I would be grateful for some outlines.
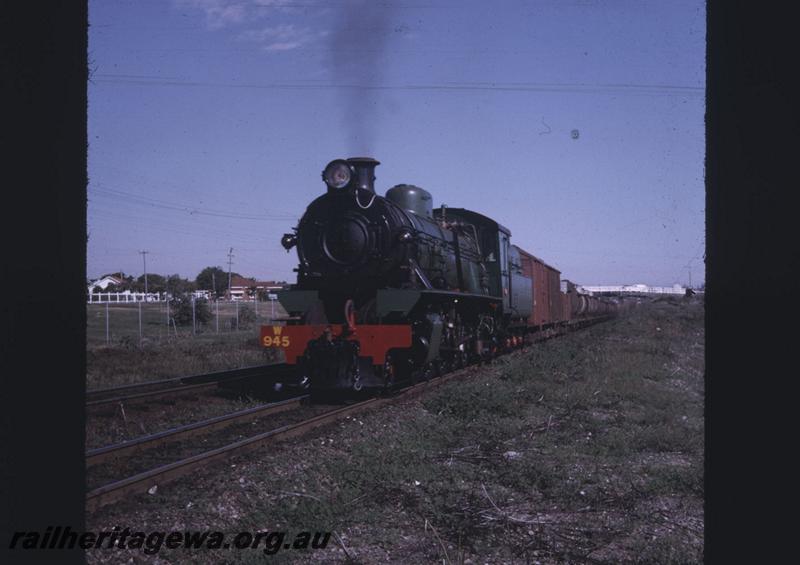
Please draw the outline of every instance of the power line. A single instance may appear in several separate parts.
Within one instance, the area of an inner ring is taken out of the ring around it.
[[[123,200],[89,198],[90,208],[88,213],[100,212],[129,213],[135,217],[144,219],[149,218],[157,218],[174,222],[178,225],[195,226],[203,225],[238,226],[250,233],[255,230],[274,229],[283,229],[284,222],[295,221],[299,218],[271,219],[260,225],[244,224],[240,221],[248,218],[227,218],[211,217],[189,214],[179,214],[172,210],[163,208],[146,206],[142,208],[136,207]]]
[[[174,181],[168,178],[160,177],[156,179],[149,177],[140,170],[133,170],[128,168],[111,165],[103,162],[93,164],[93,168],[101,168],[111,171],[117,176],[125,176],[134,178],[133,183],[137,186],[146,185],[152,188],[155,193],[163,193],[165,185],[179,190],[183,193],[190,192],[194,195],[199,187],[195,184],[188,186],[184,183]],[[140,193],[126,192],[122,189],[109,186],[105,183],[92,179],[89,190],[93,190],[98,187],[102,187],[101,190],[110,191],[165,204],[196,208],[195,202],[202,202],[202,195],[193,200],[191,205],[142,195]],[[283,217],[294,216],[294,212],[288,212],[271,208],[274,213],[266,214],[266,217],[278,216]],[[246,206],[248,210],[253,206],[251,200],[241,201],[231,201],[226,198],[229,204]],[[220,212],[219,209],[204,207],[202,209]],[[238,213],[222,209],[222,213]],[[263,190],[263,185],[258,190]],[[216,197],[216,193],[212,197]]]
[[[111,211],[93,211],[88,218],[91,225],[100,222],[112,222],[117,229],[120,224],[125,224],[134,229],[141,229],[145,228],[162,232],[181,235],[196,239],[207,239],[216,242],[223,238],[246,244],[260,243],[265,246],[258,249],[260,253],[282,255],[283,249],[278,246],[273,250],[271,245],[280,238],[282,230],[268,231],[260,230],[255,232],[251,231],[240,231],[227,226],[222,229],[213,229],[215,226],[180,226],[165,225],[150,218],[128,216]],[[95,244],[95,238],[90,238],[90,245]]]
[[[94,83],[119,84],[128,84],[142,86],[222,87],[229,88],[277,90],[320,90],[343,89],[369,90],[442,91],[504,91],[600,94],[625,94],[703,96],[706,88],[684,85],[639,85],[635,84],[535,83],[445,83],[390,85],[381,85],[350,83],[325,83],[315,84],[293,83],[241,83],[166,79],[153,79],[144,75],[140,78],[123,78],[108,74],[97,74]]]
[[[228,211],[217,210],[208,208],[200,208],[192,204],[182,204],[144,196],[110,188],[98,188],[98,186],[89,187],[89,192],[99,195],[107,195],[126,200],[131,203],[188,213],[190,215],[205,215],[226,218],[249,220],[270,220],[297,219],[293,216],[285,215],[266,215],[245,214]]]

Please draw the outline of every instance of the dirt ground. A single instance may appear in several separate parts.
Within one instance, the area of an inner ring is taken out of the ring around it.
[[[115,526],[141,532],[219,530],[232,538],[236,532],[288,531],[290,541],[298,531],[333,532],[326,549],[282,549],[267,558],[263,545],[255,549],[163,549],[153,556],[136,549],[100,549],[87,552],[89,563],[228,563],[298,562],[305,563],[699,563],[703,557],[704,311],[701,299],[669,298],[642,305],[626,316],[525,349],[479,368],[420,397],[321,428],[304,437],[208,468],[203,472],[86,516],[88,530],[110,530]]]

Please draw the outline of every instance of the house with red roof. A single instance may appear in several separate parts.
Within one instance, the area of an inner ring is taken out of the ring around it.
[[[285,282],[267,281],[259,281],[254,278],[249,278],[236,275],[231,277],[230,294],[230,299],[235,300],[243,300],[248,299],[252,300],[253,296],[260,293],[271,293],[283,289],[286,284]]]

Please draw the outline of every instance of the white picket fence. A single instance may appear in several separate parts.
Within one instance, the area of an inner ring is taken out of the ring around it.
[[[131,292],[128,291],[124,292],[116,292],[94,293],[88,295],[88,304],[101,303],[126,303],[149,302],[166,302],[170,296],[166,293],[155,293]]]

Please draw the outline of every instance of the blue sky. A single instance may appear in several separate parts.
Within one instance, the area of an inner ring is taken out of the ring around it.
[[[705,7],[701,1],[461,1],[404,0],[379,2],[361,0],[90,0],[88,277],[120,270],[133,275],[142,274],[142,250],[147,250],[147,271],[194,278],[205,265],[227,266],[227,252],[233,247],[233,271],[262,279],[293,280],[297,254],[285,252],[278,241],[297,221],[310,201],[325,190],[319,172],[332,159],[366,154],[383,162],[376,170],[379,194],[398,183],[418,184],[433,193],[434,203],[479,210],[511,229],[514,242],[562,270],[562,276],[583,284],[654,284],[699,283],[704,279]]]

